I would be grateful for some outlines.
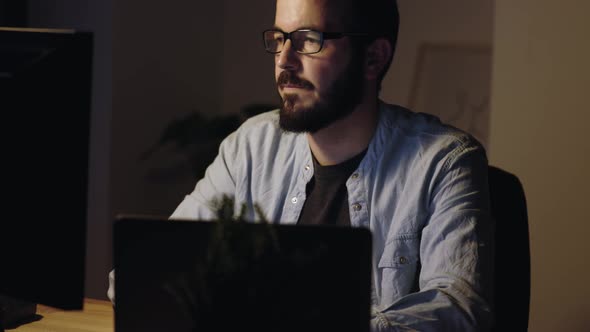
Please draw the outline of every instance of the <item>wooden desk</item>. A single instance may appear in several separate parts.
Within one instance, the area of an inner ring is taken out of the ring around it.
[[[97,300],[91,299],[84,299],[84,309],[81,311],[65,311],[41,305],[37,306],[37,314],[43,317],[40,320],[23,325],[15,329],[5,331],[10,332],[105,332],[114,332],[114,313],[112,305],[110,301]]]

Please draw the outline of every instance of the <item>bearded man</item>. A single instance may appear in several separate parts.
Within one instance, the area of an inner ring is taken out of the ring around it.
[[[469,135],[441,123],[435,117],[417,113],[380,101],[381,82],[389,67],[395,51],[399,22],[397,3],[392,0],[277,0],[274,27],[262,32],[266,51],[274,55],[276,81],[282,108],[251,118],[221,144],[218,155],[192,193],[187,195],[172,215],[172,219],[208,219],[216,217],[209,203],[222,195],[234,196],[236,204],[244,203],[250,208],[248,218],[255,219],[253,205],[260,204],[267,219],[287,224],[326,224],[370,228],[373,236],[372,306],[371,327],[372,331],[480,331],[489,329],[491,322],[492,224],[489,208],[486,155],[482,146]]]

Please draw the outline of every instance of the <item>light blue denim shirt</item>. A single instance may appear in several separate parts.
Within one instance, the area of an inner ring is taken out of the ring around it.
[[[470,136],[453,128],[442,125],[435,117],[411,112],[400,107],[381,103],[378,126],[363,160],[347,181],[351,226],[371,228],[373,236],[373,304],[371,326],[372,331],[486,331],[491,324],[492,246],[493,223],[490,215],[487,178],[487,161],[484,149]],[[186,196],[170,218],[177,219],[210,219],[215,217],[210,202],[224,194],[235,197],[236,204],[246,203],[249,208],[248,220],[255,220],[253,205],[258,203],[267,219],[288,224],[296,223],[306,199],[306,185],[314,174],[312,158],[306,135],[282,132],[278,124],[278,110],[251,118],[224,140],[216,158],[192,193]]]

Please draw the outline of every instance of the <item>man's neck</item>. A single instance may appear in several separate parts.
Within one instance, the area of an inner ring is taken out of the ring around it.
[[[343,162],[359,154],[367,148],[376,130],[379,113],[378,108],[378,99],[374,98],[358,105],[352,113],[315,133],[306,135],[313,155],[322,166],[335,165]]]

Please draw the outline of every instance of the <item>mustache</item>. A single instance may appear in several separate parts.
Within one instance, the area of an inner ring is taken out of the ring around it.
[[[285,71],[281,72],[277,80],[277,85],[280,85],[279,86],[288,84],[290,85],[294,85],[307,89],[313,89],[314,87],[312,83],[308,81],[298,77],[297,75],[292,72],[288,71]]]

